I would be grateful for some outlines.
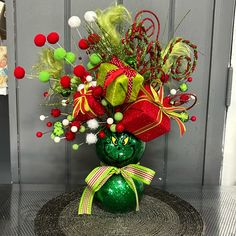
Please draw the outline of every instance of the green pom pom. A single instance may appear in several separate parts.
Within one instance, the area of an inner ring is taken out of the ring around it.
[[[81,125],[79,131],[79,132],[84,133],[86,129],[85,130],[85,126]]]
[[[65,59],[66,63],[68,63],[69,65],[69,63],[73,64],[76,60],[76,56],[73,52],[69,52],[67,53],[66,54]]]
[[[180,118],[182,122],[187,122],[189,120],[189,116],[187,112],[181,112],[180,114]]]
[[[116,112],[114,116],[114,119],[117,121],[121,121],[123,118],[123,114],[120,112]]]
[[[64,125],[60,122],[58,121],[54,123],[54,128],[62,128],[63,126]]]
[[[79,149],[79,145],[77,144],[73,144],[72,147],[72,149],[76,151],[77,150]]]
[[[56,136],[60,136],[64,134],[64,130],[61,128],[56,128],[58,127],[54,128],[53,134],[54,133]]]
[[[67,120],[72,121],[74,119],[72,115],[68,115],[67,118]]]
[[[66,53],[67,54],[65,49],[63,48],[58,48],[54,50],[54,59],[57,60],[62,60],[66,57]]]
[[[110,127],[111,132],[116,132],[116,124],[112,124]]]
[[[94,68],[95,66],[93,64],[92,65],[90,61],[87,65],[87,69],[90,70]]]
[[[50,137],[52,137],[50,138],[54,140],[55,136],[53,132]]]
[[[103,99],[102,98],[101,103],[103,106],[107,106],[108,104],[106,100],[107,99]]]
[[[182,92],[186,92],[188,89],[188,85],[186,83],[182,83],[182,85],[181,83],[179,87]]]
[[[99,54],[94,53],[92,54],[91,55],[89,58],[90,63],[94,65],[96,65],[100,63],[101,62],[101,58]]]
[[[48,71],[41,71],[39,74],[39,80],[44,83],[48,82],[50,78],[50,75]]]

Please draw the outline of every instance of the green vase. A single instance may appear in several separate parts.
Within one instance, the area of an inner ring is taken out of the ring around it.
[[[102,139],[99,139],[96,145],[96,151],[99,158],[105,165],[114,166],[120,168],[130,164],[135,164],[139,162],[144,152],[145,148],[145,143],[138,139],[134,136],[128,133],[113,133],[106,129],[106,137]],[[98,205],[103,209],[109,212],[116,213],[123,213],[135,210],[136,204],[135,194],[121,174],[114,174],[114,175],[107,180],[107,181],[95,195],[95,199]],[[135,180],[134,181],[140,201],[143,194],[144,187],[142,182]]]

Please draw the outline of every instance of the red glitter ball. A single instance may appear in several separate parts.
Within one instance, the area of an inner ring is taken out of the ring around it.
[[[70,88],[71,80],[72,79],[68,76],[64,76],[60,78],[60,83],[63,88]]]
[[[92,44],[98,43],[100,40],[100,36],[96,34],[90,34],[88,37],[88,41]]]
[[[197,118],[196,116],[193,116],[189,119],[192,119],[190,120],[194,122],[198,119]]]
[[[84,67],[85,66],[80,65],[76,65],[78,66],[74,67],[73,73],[78,77],[82,77],[84,75],[86,71]]]
[[[45,45],[46,39],[45,35],[41,34],[37,34],[34,38],[34,42],[36,46],[41,47]]]
[[[47,127],[50,127],[54,124],[52,122],[47,122]]]
[[[50,32],[52,33],[48,34],[47,39],[47,41],[51,44],[56,44],[59,40],[59,34],[56,32]]]
[[[20,79],[24,78],[25,74],[25,71],[23,67],[17,66],[14,70],[14,75],[16,79]]]
[[[46,91],[46,92],[43,93],[43,96],[46,97],[50,94]]]
[[[125,128],[123,124],[119,123],[116,125],[116,131],[120,133],[123,132]]]
[[[93,90],[92,95],[95,97],[101,97],[103,94],[103,88],[100,86],[96,86]]]
[[[83,50],[85,50],[89,48],[89,41],[86,39],[81,39],[80,41],[79,39],[78,46],[79,48]]]
[[[106,135],[104,131],[103,130],[98,133],[99,138],[103,139],[104,137],[105,139]]]
[[[41,138],[43,135],[43,133],[39,131],[37,132],[36,133],[36,137]]]
[[[52,108],[54,109],[51,109],[51,115],[54,117],[58,117],[62,114],[61,113],[60,109],[56,108]]]
[[[66,139],[67,141],[71,141],[75,139],[75,134],[73,132],[69,131],[68,130],[65,134]]]
[[[193,78],[191,77],[190,76],[187,80],[188,82],[192,82]]]

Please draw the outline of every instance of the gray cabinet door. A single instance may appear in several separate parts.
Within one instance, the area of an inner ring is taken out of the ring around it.
[[[133,14],[142,9],[149,9],[157,13],[161,23],[161,29],[160,40],[163,46],[174,36],[181,36],[198,45],[200,54],[197,69],[193,76],[193,82],[189,84],[191,91],[195,91],[198,95],[198,105],[191,111],[191,115],[196,115],[199,119],[194,123],[188,122],[186,136],[180,138],[178,128],[173,120],[172,125],[172,132],[149,143],[141,164],[158,171],[153,183],[158,185],[173,184],[219,184],[222,155],[222,145],[225,110],[225,95],[227,80],[227,68],[229,61],[231,49],[231,34],[235,0],[211,0],[207,1],[203,0],[196,1],[192,0],[148,0],[142,1],[130,0],[118,1],[124,4]],[[40,114],[44,114],[45,109],[39,106],[42,92],[46,89],[37,81],[23,81],[19,83],[12,78],[10,82],[10,95],[11,152],[13,181],[20,181],[26,183],[68,183],[75,184],[83,182],[84,178],[99,162],[95,154],[95,147],[83,145],[78,152],[72,151],[70,145],[62,142],[56,146],[51,143],[50,136],[35,140],[35,131],[48,129],[38,119]],[[38,49],[33,44],[32,38],[37,32],[47,33],[51,31],[58,31],[62,38],[60,43],[67,42],[63,45],[68,49],[75,50],[74,42],[69,38],[78,39],[76,32],[70,31],[66,23],[69,15],[78,15],[82,18],[85,11],[109,6],[112,2],[108,0],[97,1],[93,0],[66,0],[34,1],[30,0],[18,1],[10,0],[8,4],[8,42],[10,58],[10,70],[13,70],[15,63],[29,69],[36,59]],[[182,19],[190,9],[191,11],[179,25]],[[19,149],[15,148],[19,140]],[[82,34],[86,33],[81,29]]]

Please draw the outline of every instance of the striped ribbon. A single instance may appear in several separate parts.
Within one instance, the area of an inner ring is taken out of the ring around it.
[[[121,174],[135,194],[136,202],[136,211],[140,210],[139,209],[139,205],[138,194],[133,179],[143,182],[145,184],[149,185],[154,177],[155,173],[154,171],[138,164],[131,164],[124,167],[119,168],[112,166],[104,166],[98,167],[91,171],[89,175],[86,177],[85,181],[88,185],[84,190],[82,195],[80,201],[78,212],[79,215],[84,214],[91,214],[92,208],[92,204],[95,193],[101,188],[112,175],[117,174]]]

